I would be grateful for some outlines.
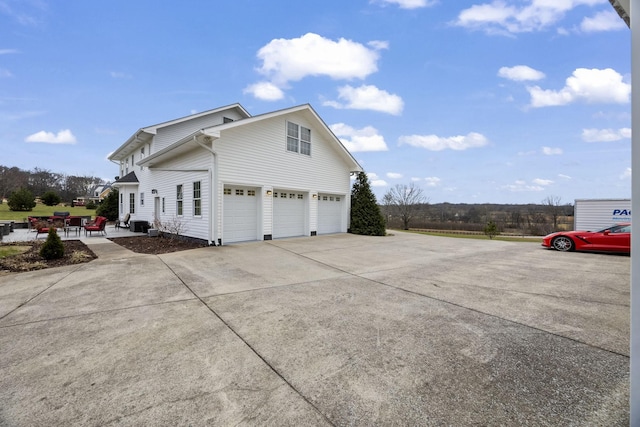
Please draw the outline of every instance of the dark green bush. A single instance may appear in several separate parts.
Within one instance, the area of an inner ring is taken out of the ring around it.
[[[43,244],[40,250],[40,256],[48,260],[62,258],[64,255],[64,246],[61,239],[57,233],[55,227],[50,227],[46,241]]]
[[[498,230],[497,226],[493,220],[490,220],[484,228],[484,233],[492,240],[495,236],[500,234]]]
[[[97,208],[96,213],[97,216],[105,216],[108,220],[113,221],[117,220],[119,215],[118,198],[118,190],[114,188],[103,200]]]
[[[41,199],[44,204],[48,206],[54,206],[58,205],[61,201],[61,199],[59,195],[53,191],[46,191],[41,197]]]
[[[32,192],[28,190],[23,188],[18,190],[14,192],[9,196],[8,203],[9,209],[12,211],[31,211],[36,205],[35,199]]]
[[[87,202],[85,206],[87,210],[88,209],[92,209],[90,210],[96,209],[96,205],[95,202],[90,200],[90,201]]]

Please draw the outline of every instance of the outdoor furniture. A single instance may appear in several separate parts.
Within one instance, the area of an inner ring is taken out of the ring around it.
[[[64,222],[61,227],[59,226],[55,226],[57,225],[52,222],[39,220],[34,226],[36,230],[36,234],[35,238],[37,239],[40,233],[41,234],[48,234],[51,228],[55,230],[59,228],[63,228],[64,230]]]
[[[71,216],[67,218],[67,221],[65,229],[65,235],[69,235],[70,230],[74,229],[75,235],[79,235],[80,231],[83,227],[83,221],[82,217],[78,216]]]
[[[107,221],[107,218],[102,216],[98,216],[95,220],[90,223],[85,224],[84,227],[85,233],[85,237],[88,232],[91,237],[93,231],[106,235],[106,231],[105,229]]]
[[[130,230],[133,232],[138,232],[147,233],[147,232],[150,227],[149,223],[148,221],[138,220],[134,220],[136,221],[131,221],[131,225]]]
[[[115,228],[129,228],[130,226],[129,222],[130,220],[130,213],[127,213],[121,223],[119,219],[116,221]]]

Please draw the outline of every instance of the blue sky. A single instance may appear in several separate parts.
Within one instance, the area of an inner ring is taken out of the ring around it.
[[[113,179],[119,168],[105,158],[139,128],[237,102],[255,115],[309,102],[365,169],[379,198],[392,186],[416,184],[432,203],[538,203],[550,195],[561,197],[563,204],[578,198],[629,198],[631,194],[630,33],[607,0],[364,0],[308,2],[243,0],[217,2],[192,0],[173,2],[111,0],[106,2],[27,0],[0,0],[0,165]]]

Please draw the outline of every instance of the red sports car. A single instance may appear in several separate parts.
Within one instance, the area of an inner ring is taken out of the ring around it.
[[[631,224],[627,223],[613,225],[598,231],[580,231],[558,232],[550,234],[544,237],[542,241],[542,246],[549,248],[553,248],[559,251],[582,251],[607,252],[630,253]]]

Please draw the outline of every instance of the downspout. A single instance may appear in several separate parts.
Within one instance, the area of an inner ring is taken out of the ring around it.
[[[208,235],[209,245],[216,246],[216,237],[218,234],[217,230],[218,198],[218,177],[217,154],[214,150],[198,140],[198,135],[194,135],[192,140],[212,155],[212,166],[208,168],[209,179],[211,186],[211,197],[209,197],[209,204],[210,220],[208,230]],[[203,134],[201,130],[199,135]],[[221,244],[219,240],[217,244]]]

